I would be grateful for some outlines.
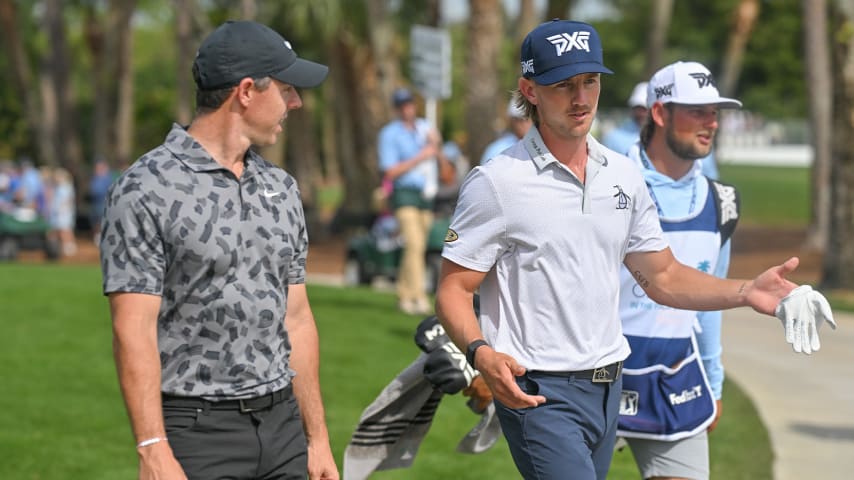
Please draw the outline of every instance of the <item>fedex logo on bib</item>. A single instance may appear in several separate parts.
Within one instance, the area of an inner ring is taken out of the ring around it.
[[[702,396],[702,388],[699,384],[693,387],[694,388],[683,390],[680,394],[670,393],[668,396],[671,405],[679,405],[696,399]]]

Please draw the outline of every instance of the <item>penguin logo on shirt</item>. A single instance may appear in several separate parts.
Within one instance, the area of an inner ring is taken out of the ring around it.
[[[616,185],[612,188],[616,188],[618,190],[616,194],[612,195],[617,199],[617,204],[616,209],[618,210],[627,209],[629,204],[630,199],[628,195],[624,193],[620,185]]]

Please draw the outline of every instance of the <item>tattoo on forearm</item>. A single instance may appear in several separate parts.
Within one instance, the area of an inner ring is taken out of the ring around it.
[[[746,282],[743,282],[740,287],[739,286],[738,293],[739,295],[743,294],[746,286]]]
[[[637,270],[633,272],[633,275],[640,286],[645,289],[649,287],[649,281]]]

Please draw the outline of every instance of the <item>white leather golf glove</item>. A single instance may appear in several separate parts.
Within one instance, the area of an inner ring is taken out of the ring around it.
[[[814,290],[808,285],[801,285],[790,292],[787,296],[782,299],[776,308],[775,313],[776,317],[780,319],[785,329],[785,336],[786,342],[791,344],[795,352],[809,354],[820,349],[820,343],[818,331],[822,323],[826,320],[832,328],[836,328],[831,309],[825,297],[819,292]]]

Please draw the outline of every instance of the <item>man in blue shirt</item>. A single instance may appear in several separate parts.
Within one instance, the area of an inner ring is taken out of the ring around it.
[[[378,136],[379,169],[384,180],[392,182],[393,186],[390,202],[399,226],[403,242],[403,254],[397,280],[397,292],[400,309],[409,314],[426,314],[432,311],[425,287],[425,258],[428,236],[433,220],[433,205],[439,181],[437,157],[441,156],[441,140],[437,131],[425,119],[417,117],[414,96],[407,90],[402,88],[395,91],[391,99],[399,117],[384,126]]]
[[[100,238],[101,224],[106,201],[107,193],[115,177],[108,164],[104,159],[98,158],[95,163],[93,170],[93,174],[89,184],[89,193],[91,202],[90,211],[90,221],[93,233],[94,242],[98,245]]]

